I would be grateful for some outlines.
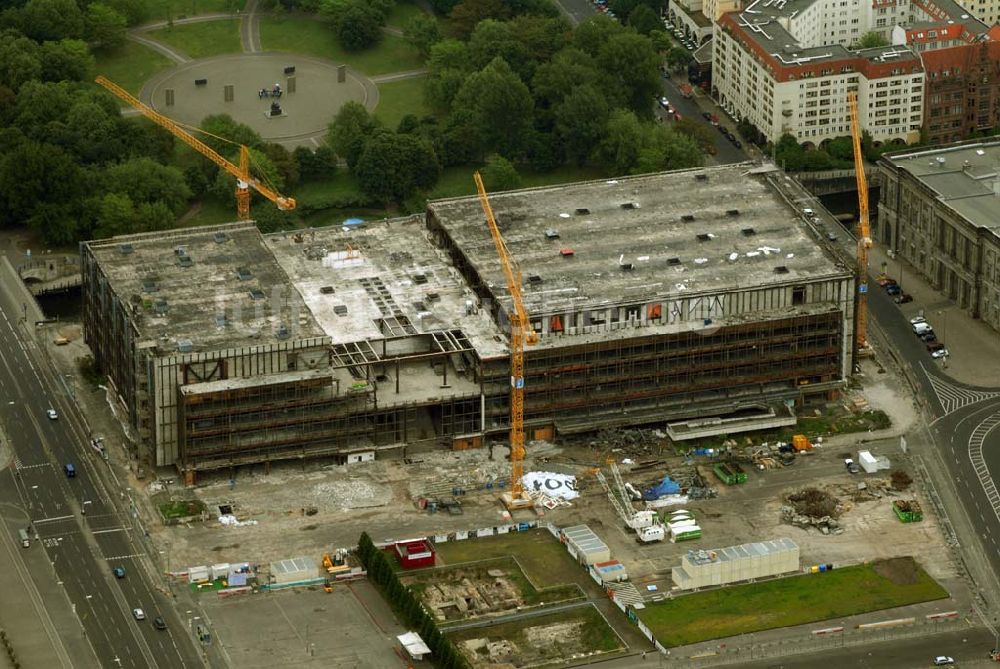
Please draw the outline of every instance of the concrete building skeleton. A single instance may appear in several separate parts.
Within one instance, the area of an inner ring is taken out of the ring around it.
[[[251,223],[127,236],[82,244],[85,336],[123,409],[134,435],[158,465],[176,465],[192,482],[196,471],[279,459],[331,455],[343,461],[357,452],[400,452],[408,443],[433,443],[452,448],[477,447],[490,437],[504,440],[510,408],[506,326],[510,303],[497,256],[476,197],[430,202],[426,215],[290,233],[261,235]],[[849,373],[853,341],[854,279],[852,269],[823,244],[801,213],[782,198],[772,180],[785,177],[743,164],[492,194],[491,200],[510,251],[521,265],[527,308],[541,341],[526,354],[526,417],[529,440],[607,427],[672,421],[678,431],[723,420],[775,421],[809,396],[834,396]]]

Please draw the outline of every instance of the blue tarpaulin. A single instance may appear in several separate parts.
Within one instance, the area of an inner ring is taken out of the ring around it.
[[[341,224],[344,226],[353,226],[362,225],[364,222],[364,220],[360,218],[348,218]]]
[[[656,486],[647,490],[643,494],[644,501],[654,501],[664,496],[676,494],[680,493],[680,486],[668,476],[665,476],[661,482]]]

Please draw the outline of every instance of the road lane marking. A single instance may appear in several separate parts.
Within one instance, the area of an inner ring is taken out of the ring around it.
[[[143,554],[133,554],[129,555],[125,555],[112,557],[104,557],[103,559],[106,561],[120,560],[127,559],[141,558]]]
[[[48,522],[54,522],[74,518],[74,515],[64,515],[66,516],[53,517],[49,518],[37,519],[33,520],[33,523],[36,524]]]
[[[95,530],[91,532],[95,535],[113,532],[125,531],[127,529],[122,527],[116,527],[118,528],[114,528],[99,530]]]

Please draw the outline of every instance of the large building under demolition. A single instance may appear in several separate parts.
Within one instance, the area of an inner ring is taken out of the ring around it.
[[[512,304],[477,197],[432,202],[424,216],[264,236],[251,223],[136,235],[82,244],[85,336],[117,396],[134,436],[159,465],[174,464],[193,481],[194,472],[246,463],[325,455],[346,461],[424,441],[452,448],[477,447],[493,435],[502,440],[509,423],[507,317]],[[540,342],[526,351],[526,422],[529,439],[616,426],[661,422],[676,439],[794,422],[790,408],[814,395],[825,400],[838,391],[851,368],[855,279],[851,270],[823,244],[802,213],[784,201],[770,180],[783,177],[743,164],[493,194],[490,198],[507,245],[522,268],[525,300]]]

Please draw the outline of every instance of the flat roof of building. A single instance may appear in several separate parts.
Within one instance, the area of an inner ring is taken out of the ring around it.
[[[140,341],[149,341],[166,350],[184,353],[260,344],[281,339],[319,337],[325,334],[296,291],[290,289],[289,279],[253,223],[245,223],[120,236],[86,243],[109,281],[110,287],[124,303],[133,305],[132,321],[137,329]]]
[[[723,291],[807,281],[842,274],[845,268],[816,238],[805,224],[802,212],[787,204],[764,170],[745,163],[490,194],[491,205],[509,251],[521,267],[525,304],[530,315],[558,314],[618,305],[639,304]],[[498,300],[509,310],[510,300],[503,272],[477,197],[431,201],[429,211]]]
[[[997,212],[1000,207],[1000,172],[997,167],[1000,163],[1000,140],[966,142],[918,151],[896,153],[883,156],[884,160],[905,171],[937,193],[940,199],[975,226],[992,229],[997,226]]]
[[[794,541],[788,538],[778,538],[778,539],[749,543],[712,550],[692,550],[688,552],[689,561],[694,564],[701,565],[716,562],[724,562],[758,556],[762,556],[783,553],[789,551],[797,551],[799,547]]]
[[[449,257],[432,243],[422,215],[371,222],[353,226],[338,226],[267,235],[265,247],[288,277],[321,329],[330,337],[334,345],[365,341],[370,343],[398,337],[394,344],[388,344],[387,355],[414,351],[394,351],[392,346],[411,346],[415,335],[459,329],[483,357],[502,355],[506,352],[506,340],[486,312],[475,307],[477,298],[451,263]],[[381,345],[372,344],[378,354],[382,352]]]

